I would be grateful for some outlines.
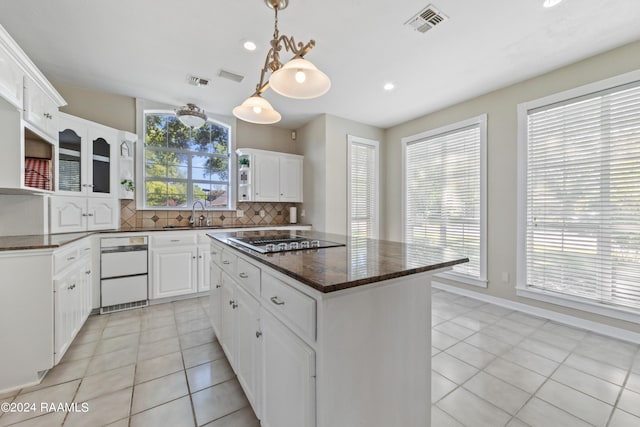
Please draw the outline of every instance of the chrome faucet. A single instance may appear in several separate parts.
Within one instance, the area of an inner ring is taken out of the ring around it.
[[[195,214],[196,204],[198,204],[199,203],[202,209],[202,211],[205,211],[205,207],[202,201],[198,200],[197,200],[193,203],[192,208],[192,214],[189,220],[190,227],[191,226],[196,226],[195,223]],[[202,226],[202,223],[204,219],[204,215],[202,213],[199,218],[199,222],[198,226]]]

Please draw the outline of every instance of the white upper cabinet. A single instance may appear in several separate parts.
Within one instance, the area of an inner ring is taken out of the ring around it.
[[[296,202],[303,202],[303,156],[291,154],[254,149],[238,149],[239,162],[238,177],[239,201]]]
[[[0,28],[0,140],[2,140],[2,156],[0,156],[0,193],[7,194],[26,193],[31,194],[35,192],[50,193],[55,190],[55,153],[57,149],[57,130],[58,108],[66,104],[64,100],[1,25]]]
[[[280,156],[273,154],[262,153],[254,156],[253,163],[255,182],[254,200],[259,201],[275,201],[279,200],[280,189],[279,184],[279,164]]]
[[[59,115],[58,106],[36,83],[33,79],[25,76],[24,81],[24,120],[37,128],[56,141],[57,139]]]
[[[23,103],[23,78],[24,74],[20,68],[10,55],[7,49],[0,44],[0,96],[10,103],[10,104],[19,109],[22,109]]]
[[[61,117],[59,129],[58,186],[58,192],[62,194],[75,195],[86,195],[104,197],[116,197],[118,193],[117,177],[118,139],[118,130],[66,114],[60,113]]]
[[[118,199],[76,197],[60,196],[55,195],[50,197],[50,233],[75,232],[114,229],[118,228],[119,220],[119,211],[120,207]]]
[[[302,194],[303,194],[302,184],[303,180],[303,158],[300,156],[284,156],[280,158],[279,169],[279,186],[280,190],[279,199],[282,202],[302,202],[303,200]]]

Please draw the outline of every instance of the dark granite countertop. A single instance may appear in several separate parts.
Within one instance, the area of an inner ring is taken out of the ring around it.
[[[345,246],[320,249],[313,249],[264,254],[251,250],[227,239],[235,237],[251,237],[281,235],[283,231],[240,231],[208,234],[211,238],[236,249],[246,255],[290,277],[323,293],[327,293],[418,273],[426,272],[467,262],[468,259],[455,254],[445,248],[426,247],[398,242],[370,239],[355,239],[340,235],[323,233],[312,231],[294,231],[290,233],[315,239],[326,240],[345,244]]]
[[[295,226],[308,226],[305,224],[276,224],[263,226],[251,225],[199,227],[194,228],[190,227],[147,228],[132,228],[113,230],[106,230],[85,232],[33,235],[9,236],[0,236],[0,251],[26,250],[56,248],[76,241],[85,237],[100,233],[123,233],[146,232],[194,231],[200,231],[205,232],[213,230],[248,228],[269,228]]]

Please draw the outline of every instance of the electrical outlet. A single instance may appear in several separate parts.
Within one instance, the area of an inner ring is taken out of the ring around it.
[[[244,215],[244,210],[238,209],[236,212],[236,217],[243,217]]]
[[[306,216],[305,215],[305,211],[306,210],[302,209],[300,215],[302,217]]]
[[[266,215],[264,210],[260,210],[260,217],[264,218],[265,216]]]

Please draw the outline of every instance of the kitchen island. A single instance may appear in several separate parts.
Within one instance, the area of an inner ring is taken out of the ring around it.
[[[444,248],[428,248],[396,242],[353,238],[309,231],[258,231],[211,234],[211,319],[216,334],[256,414],[264,427],[348,427],[428,426],[430,422],[430,284],[432,275],[468,261]],[[288,250],[294,241],[309,248]],[[331,247],[319,248],[323,242],[336,243]]]

